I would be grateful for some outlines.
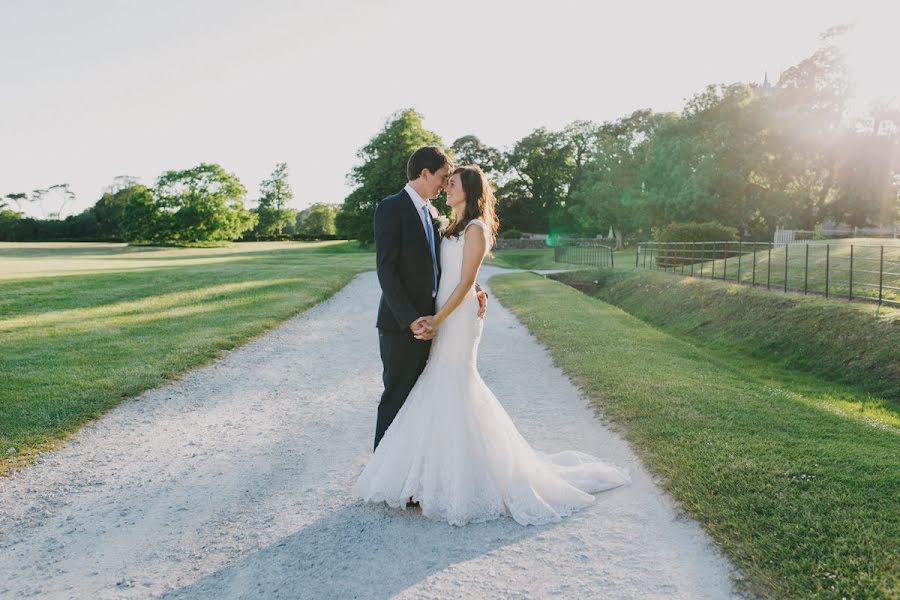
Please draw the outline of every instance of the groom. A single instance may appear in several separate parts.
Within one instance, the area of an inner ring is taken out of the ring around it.
[[[374,447],[378,444],[400,409],[425,366],[434,334],[425,325],[422,318],[435,314],[435,302],[440,274],[439,256],[440,236],[434,218],[438,216],[437,209],[430,204],[430,200],[437,197],[449,180],[451,168],[450,158],[437,146],[426,146],[415,151],[407,162],[408,184],[399,192],[382,200],[376,207],[374,221],[377,273],[382,292],[377,318],[383,373],[384,390],[378,408]],[[476,283],[479,306],[478,317],[483,318],[486,309],[487,295]]]

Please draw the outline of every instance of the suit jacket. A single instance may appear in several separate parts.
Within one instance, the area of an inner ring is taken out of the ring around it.
[[[410,196],[404,189],[384,199],[377,205],[374,218],[374,230],[377,272],[382,292],[379,306],[376,327],[392,331],[404,331],[412,335],[409,325],[419,317],[435,314],[435,299],[432,294],[434,278],[432,259],[422,222]],[[440,239],[436,224],[432,223],[435,255],[438,259],[438,272],[436,276],[440,279],[439,251]]]

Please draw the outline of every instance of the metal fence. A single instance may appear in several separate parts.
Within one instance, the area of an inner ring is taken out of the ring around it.
[[[554,258],[556,262],[614,268],[614,253],[613,248],[590,240],[573,240],[554,247]]]
[[[646,242],[638,244],[634,267],[638,268],[668,271],[696,277],[716,279],[768,289],[875,302],[900,307],[900,245],[888,244],[883,245],[821,242],[811,242],[778,246],[764,242],[724,242]]]

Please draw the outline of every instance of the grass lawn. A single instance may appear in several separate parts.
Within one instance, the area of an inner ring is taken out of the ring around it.
[[[506,268],[530,270],[545,270],[584,268],[584,265],[573,264],[554,261],[554,248],[549,247],[538,249],[505,249],[493,251],[494,257],[486,259],[485,264]],[[617,269],[633,268],[635,259],[635,248],[631,248],[623,250],[616,251],[614,257],[615,265]]]
[[[554,249],[550,247],[536,249],[502,249],[493,251],[493,256],[486,259],[485,264],[506,268],[533,270],[568,268],[565,264],[554,262]]]
[[[900,596],[900,506],[900,435],[895,427],[878,427],[833,411],[774,385],[707,349],[669,335],[614,306],[585,295],[563,284],[530,273],[495,276],[491,281],[492,290],[550,350],[555,360],[619,427],[650,470],[662,477],[664,487],[700,522],[745,575],[749,592],[771,598],[865,598]]]
[[[182,372],[215,358],[222,349],[230,348],[325,299],[343,287],[355,274],[375,268],[372,252],[360,251],[353,242],[281,243],[240,243],[224,248],[187,248],[132,247],[122,244],[52,243],[0,243],[0,349],[0,476],[11,467],[28,463],[36,452],[52,448],[87,421],[93,419],[123,399],[159,385]]]

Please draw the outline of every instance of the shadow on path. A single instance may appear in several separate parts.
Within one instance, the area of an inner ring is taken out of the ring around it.
[[[453,565],[489,554],[495,550],[539,534],[556,526],[524,527],[507,518],[459,528],[423,517],[418,510],[403,511],[380,504],[356,504],[341,508],[271,545],[248,555],[191,584],[166,594],[163,598],[361,598],[382,599],[391,597],[439,572],[453,571]],[[466,584],[460,580],[461,592]]]

